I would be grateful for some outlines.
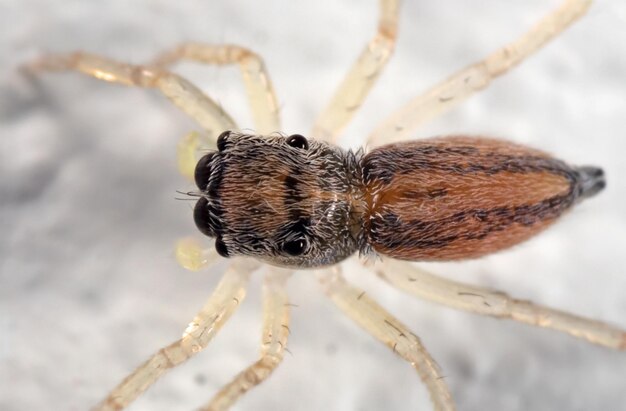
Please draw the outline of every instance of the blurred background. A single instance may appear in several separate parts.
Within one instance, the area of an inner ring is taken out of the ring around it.
[[[172,252],[176,239],[195,233],[191,202],[175,201],[176,191],[193,188],[176,172],[175,149],[178,139],[198,127],[157,92],[115,86],[76,74],[43,74],[33,81],[20,76],[16,68],[46,52],[90,51],[134,63],[145,62],[158,52],[188,40],[246,45],[264,56],[280,100],[284,133],[306,133],[347,69],[373,34],[377,17],[377,2],[322,0],[305,4],[301,2],[112,0],[105,2],[35,0],[21,1],[1,0],[0,5],[0,392],[0,410],[86,410],[150,355],[178,337],[219,280],[225,264],[194,274],[177,266]],[[430,269],[454,279],[505,290],[511,295],[626,327],[625,239],[626,235],[626,162],[622,161],[626,145],[626,4],[619,0],[599,0],[586,17],[535,56],[481,94],[414,133],[416,138],[457,132],[503,137],[549,151],[570,163],[601,165],[608,175],[608,187],[601,195],[580,205],[545,234],[514,249],[473,262],[426,265]],[[460,410],[611,410],[624,409],[626,354],[591,345],[554,332],[464,313],[420,301],[393,289],[351,262],[346,275],[413,329],[440,364]],[[244,397],[235,410],[372,410],[431,409],[427,393],[413,369],[341,315],[322,294],[311,272],[300,272],[289,282],[293,311],[288,356],[270,380]],[[428,2],[414,0],[403,5],[397,52],[342,141],[346,147],[358,147],[377,123],[411,97],[518,36],[559,2],[539,1]],[[248,299],[205,352],[168,374],[130,408],[134,410],[196,409],[224,384],[259,355],[261,275],[254,275]],[[237,68],[184,64],[176,68],[223,105],[243,127],[252,127]]]

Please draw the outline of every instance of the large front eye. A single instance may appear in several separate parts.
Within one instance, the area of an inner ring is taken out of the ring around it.
[[[288,137],[286,141],[289,146],[305,150],[308,149],[309,145],[307,140],[304,136],[297,134],[295,134]]]
[[[308,246],[308,241],[304,238],[301,238],[290,241],[283,243],[283,251],[292,256],[298,256],[303,254],[307,250]]]
[[[204,234],[210,237],[214,237],[215,233],[211,224],[211,217],[209,208],[209,204],[207,198],[201,197],[197,202],[195,206],[193,215],[194,217],[194,221],[198,229]]]
[[[194,173],[194,179],[197,186],[201,191],[205,191],[207,187],[211,173],[210,163],[213,158],[215,154],[214,152],[207,154],[200,159],[197,164]]]

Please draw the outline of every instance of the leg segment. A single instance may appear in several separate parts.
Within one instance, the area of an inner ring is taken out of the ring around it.
[[[453,107],[473,94],[487,87],[491,80],[503,74],[520,63],[527,57],[558,35],[585,13],[591,4],[591,0],[566,0],[555,10],[546,16],[528,32],[516,40],[492,54],[482,61],[471,65],[460,71],[413,100],[382,122],[368,138],[368,145],[372,147],[392,142],[411,139],[411,133],[423,123]]]
[[[121,410],[127,406],[148,388],[169,369],[175,367],[203,349],[217,333],[239,305],[245,296],[247,283],[251,272],[258,267],[257,263],[247,260],[240,260],[235,262],[228,268],[216,289],[205,305],[188,326],[181,339],[160,350],[125,379],[100,403],[93,409],[98,411],[111,410]]]
[[[436,410],[454,410],[454,405],[448,389],[436,363],[427,351],[417,336],[369,297],[361,290],[347,284],[340,272],[338,267],[319,272],[319,278],[328,297],[348,316],[377,339],[385,344],[407,361],[415,368],[428,389]]]
[[[366,46],[343,80],[329,103],[317,120],[312,131],[312,137],[334,141],[361,105],[391,56],[396,42],[399,6],[400,0],[380,0],[380,13],[377,32],[374,37]]]
[[[248,391],[266,380],[282,361],[286,347],[289,331],[289,305],[285,285],[292,272],[276,268],[270,268],[263,287],[264,314],[262,338],[261,358],[236,376],[230,383],[221,389],[207,406],[201,410],[208,411],[214,411],[225,410],[231,407],[235,401]]]
[[[237,127],[234,121],[224,110],[189,81],[180,76],[154,66],[145,66],[125,64],[101,56],[80,52],[76,53],[46,56],[28,66],[27,70],[34,71],[44,70],[57,71],[74,70],[102,80],[130,86],[158,89],[175,104],[213,135],[217,136],[222,130],[236,129]]]
[[[626,331],[620,330],[605,323],[585,318],[525,301],[514,299],[504,293],[440,278],[403,261],[388,259],[382,264],[378,264],[372,269],[382,278],[397,287],[410,294],[453,308],[484,315],[514,320],[536,326],[553,329],[587,341],[591,343],[619,350],[626,350]]]
[[[280,131],[279,109],[277,99],[264,62],[260,56],[248,49],[233,45],[213,45],[194,43],[186,43],[160,55],[152,63],[157,67],[166,67],[176,63],[181,60],[190,60],[207,64],[222,65],[238,64],[241,70],[256,127],[258,133],[265,134]],[[228,130],[225,128],[220,131]]]

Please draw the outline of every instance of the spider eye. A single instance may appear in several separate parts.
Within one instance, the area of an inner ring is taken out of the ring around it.
[[[208,200],[202,196],[197,202],[195,206],[193,215],[194,217],[194,221],[198,229],[204,234],[210,237],[214,237],[215,235],[210,223],[211,217],[210,217]]]
[[[219,238],[215,240],[215,248],[217,252],[217,253],[223,257],[228,258],[229,256],[228,250],[226,246],[223,241]]]
[[[201,191],[206,191],[210,176],[211,172],[210,163],[216,153],[212,152],[202,157],[198,162],[195,169],[194,175],[194,179],[197,186]]]
[[[223,151],[226,147],[227,139],[231,133],[232,132],[228,130],[223,132],[218,136],[217,143],[217,147],[219,151]]]
[[[304,253],[308,247],[308,241],[304,238],[300,238],[295,240],[289,241],[283,244],[283,251],[292,256],[298,256]]]
[[[309,145],[307,139],[303,136],[298,134],[294,134],[289,137],[286,141],[289,146],[305,150],[308,149]]]

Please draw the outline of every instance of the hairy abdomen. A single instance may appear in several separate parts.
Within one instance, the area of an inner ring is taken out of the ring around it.
[[[367,246],[384,255],[407,260],[446,260],[472,258],[503,249],[523,241],[544,229],[578,200],[596,193],[604,187],[604,177],[601,169],[590,167],[572,167],[540,151],[500,140],[454,136],[384,146],[371,151],[363,159],[363,175],[366,197],[365,234]]]

